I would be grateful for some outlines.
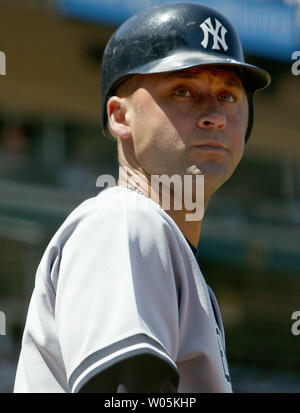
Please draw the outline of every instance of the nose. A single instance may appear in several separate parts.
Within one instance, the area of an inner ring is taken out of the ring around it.
[[[201,109],[201,113],[199,117],[197,122],[199,127],[203,129],[214,129],[223,130],[226,126],[226,117],[219,103],[218,99],[214,96],[208,96],[203,99]]]

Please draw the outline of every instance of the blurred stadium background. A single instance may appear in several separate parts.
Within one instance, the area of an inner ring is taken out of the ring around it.
[[[69,213],[84,199],[97,194],[96,178],[103,173],[117,176],[115,144],[102,137],[100,125],[100,71],[101,57],[107,40],[120,23],[141,8],[164,1],[102,0],[0,0],[0,50],[6,54],[6,76],[1,76],[0,111],[0,310],[6,314],[6,335],[0,336],[0,393],[12,391],[27,309],[34,283],[35,272],[47,243]],[[255,126],[241,163],[231,180],[216,193],[208,209],[199,244],[199,264],[206,279],[216,293],[224,319],[228,359],[235,392],[298,392],[300,388],[300,337],[291,334],[292,312],[300,310],[300,109],[299,99],[300,77],[292,74],[292,53],[300,48],[300,5],[298,0],[203,0],[202,2],[218,8],[232,20],[240,33],[248,61],[264,68],[272,74],[273,82],[269,89],[256,96]]]

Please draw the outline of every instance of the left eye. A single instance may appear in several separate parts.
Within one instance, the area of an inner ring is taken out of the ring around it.
[[[224,95],[219,98],[222,100],[222,101],[231,103],[235,102],[235,99],[233,95],[229,94],[228,95]]]
[[[178,89],[176,89],[173,93],[174,95],[182,97],[191,97],[193,96],[191,92],[188,89],[182,88]]]

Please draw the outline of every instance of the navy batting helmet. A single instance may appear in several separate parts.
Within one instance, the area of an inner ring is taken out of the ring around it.
[[[104,53],[102,63],[102,110],[103,132],[107,137],[111,137],[108,127],[107,111],[106,107],[108,99],[114,94],[119,85],[131,76],[137,74],[150,74],[177,71],[198,66],[212,66],[220,65],[233,66],[240,72],[242,81],[248,97],[249,109],[249,120],[245,138],[246,143],[252,131],[254,111],[253,106],[253,98],[256,91],[266,88],[270,84],[271,78],[267,72],[255,66],[245,63],[243,51],[239,37],[235,29],[225,16],[212,8],[198,4],[190,3],[175,3],[156,6],[138,13],[122,24],[109,40]]]

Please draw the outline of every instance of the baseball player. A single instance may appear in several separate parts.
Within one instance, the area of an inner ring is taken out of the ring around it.
[[[230,178],[240,161],[253,124],[253,97],[255,92],[268,86],[271,78],[264,70],[245,63],[240,40],[232,24],[216,10],[198,4],[179,3],[158,6],[139,13],[124,23],[108,41],[102,63],[103,133],[117,142],[120,170],[126,171],[126,179],[121,172],[117,185],[104,189],[96,196],[85,201],[70,214],[51,240],[38,267],[24,332],[15,383],[14,392],[179,392],[233,392],[226,357],[223,324],[216,298],[207,284],[196,259],[202,220],[186,220],[186,208],[163,208],[161,199],[149,196],[152,176],[167,176],[192,177],[192,194],[197,190],[195,176],[204,175],[204,209],[215,191]],[[171,190],[171,200],[175,199],[176,188]]]

